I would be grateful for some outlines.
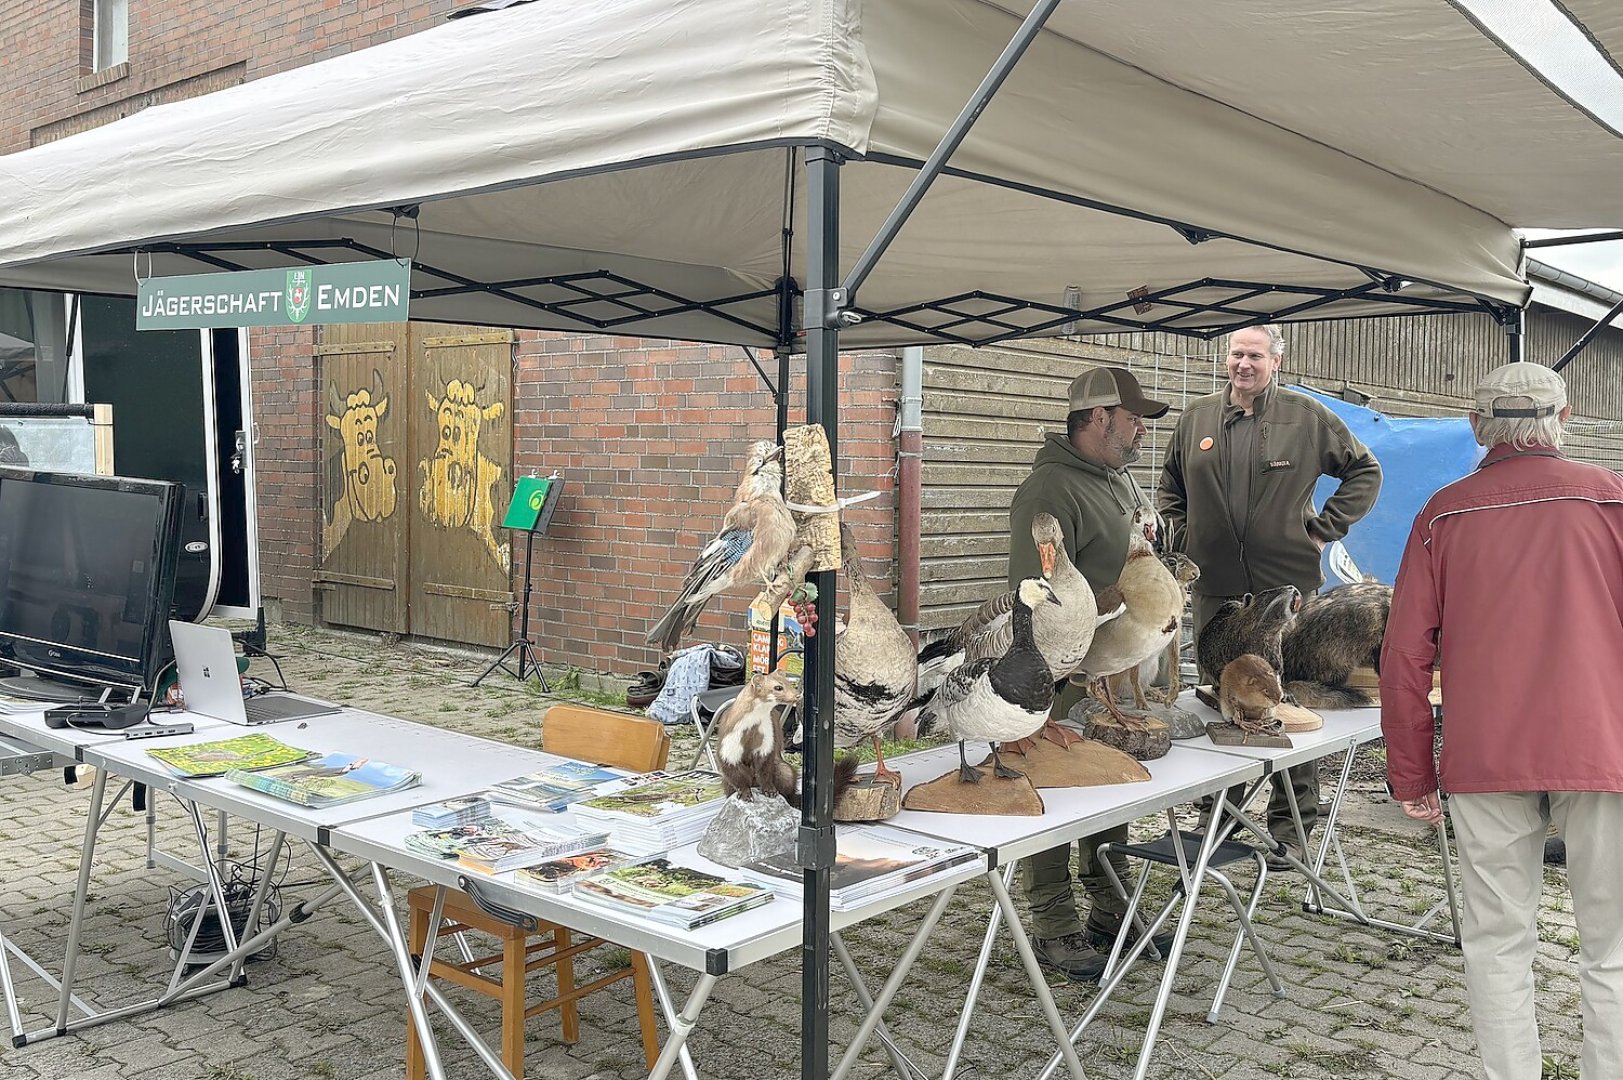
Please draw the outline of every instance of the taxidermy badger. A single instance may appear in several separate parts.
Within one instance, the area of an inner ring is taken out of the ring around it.
[[[1275,714],[1275,709],[1284,698],[1278,674],[1262,657],[1252,654],[1244,654],[1232,661],[1222,670],[1219,697],[1220,711],[1224,720],[1250,734],[1274,733],[1282,726]]]
[[[784,760],[785,720],[801,700],[799,690],[778,672],[755,674],[718,719],[718,757],[725,795],[752,796],[757,790],[767,796],[780,795],[793,807],[800,807],[797,771]],[[836,800],[852,782],[859,761],[850,755],[836,762],[833,793]]]
[[[1221,690],[1221,675],[1231,662],[1245,654],[1258,656],[1277,672],[1284,670],[1281,654],[1281,637],[1302,604],[1300,593],[1294,586],[1287,585],[1225,602],[1199,632],[1197,638],[1197,659],[1202,680],[1210,682],[1214,689]]]
[[[1346,685],[1353,669],[1368,666],[1378,671],[1381,646],[1391,605],[1392,587],[1368,580],[1336,587],[1309,598],[1283,637],[1284,686],[1298,704],[1311,708],[1354,708],[1370,706],[1374,701],[1365,691]]]

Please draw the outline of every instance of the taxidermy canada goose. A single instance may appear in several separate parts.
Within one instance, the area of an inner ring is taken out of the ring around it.
[[[1068,556],[1060,524],[1054,516],[1045,512],[1034,515],[1030,531],[1040,559],[1043,576],[1059,600],[1058,608],[1040,603],[1033,615],[1034,641],[1058,684],[1069,677],[1085,657],[1098,627],[1126,611],[1119,603],[1102,613],[1093,589]],[[1013,589],[987,601],[948,635],[926,645],[919,653],[921,700],[925,702],[952,669],[972,660],[1001,657],[1012,646],[1012,611],[1016,603]],[[1058,728],[1061,734],[1053,739],[1061,744],[1081,738]]]
[[[994,761],[994,776],[1013,779],[1024,775],[1002,764],[997,743],[1030,737],[1047,722],[1054,697],[1054,679],[1033,637],[1033,609],[1046,604],[1063,605],[1051,586],[1041,578],[1028,578],[1019,583],[1011,613],[1012,645],[1001,658],[985,657],[966,663],[951,672],[919,719],[919,733],[926,734],[939,725],[959,741],[962,781],[978,784],[981,774],[968,764],[964,744],[969,739],[989,740]]]
[[[912,639],[902,629],[888,606],[875,594],[861,570],[860,559],[849,526],[841,524],[842,567],[846,573],[849,595],[848,617],[836,640],[834,686],[834,731],[836,748],[848,749],[869,738],[873,742],[877,764],[875,776],[901,787],[901,775],[885,766],[878,734],[909,705],[917,688],[918,667]]]
[[[1136,706],[1141,710],[1148,707],[1138,675],[1139,665],[1162,652],[1179,633],[1186,597],[1185,587],[1156,555],[1149,538],[1144,509],[1134,512],[1125,564],[1116,585],[1127,608],[1121,616],[1100,627],[1076,675],[1088,680],[1090,692],[1122,726],[1136,731],[1147,727],[1143,722],[1120,711],[1104,684],[1109,676],[1129,671]]]

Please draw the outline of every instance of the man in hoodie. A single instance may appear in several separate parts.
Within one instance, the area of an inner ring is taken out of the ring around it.
[[[1308,596],[1324,585],[1320,554],[1326,544],[1341,538],[1373,507],[1382,480],[1378,461],[1335,414],[1314,399],[1279,387],[1274,377],[1283,362],[1284,338],[1276,324],[1241,329],[1230,335],[1226,358],[1229,386],[1188,404],[1169,441],[1158,491],[1158,504],[1167,526],[1168,548],[1188,555],[1202,572],[1191,593],[1195,637],[1225,601],[1288,584]],[[1275,842],[1303,858],[1283,778],[1274,775],[1266,825]],[[1287,772],[1305,831],[1310,834],[1319,814],[1318,762],[1309,762]],[[1318,479],[1325,474],[1341,481],[1317,514],[1311,501]],[[1268,856],[1271,869],[1290,869],[1290,864],[1277,854]]]
[[[1078,376],[1069,386],[1066,434],[1049,433],[1035,456],[1033,470],[1014,495],[1011,506],[1010,588],[1042,571],[1030,527],[1035,513],[1046,512],[1058,519],[1070,559],[1096,590],[1117,582],[1125,563],[1134,511],[1148,502],[1125,468],[1140,456],[1146,420],[1163,416],[1170,406],[1147,398],[1133,375],[1121,367],[1098,367]],[[1127,842],[1127,825],[1077,841],[1078,873],[1092,904],[1085,928],[1077,914],[1068,844],[1031,856],[1021,864],[1022,885],[1031,911],[1033,944],[1039,961],[1075,981],[1097,981],[1110,947],[1124,920],[1126,903],[1114,894],[1104,870],[1094,864],[1097,846]],[[1063,717],[1086,695],[1083,688],[1067,682],[1056,699],[1053,716]],[[1162,954],[1171,949],[1169,935],[1154,940]],[[1116,866],[1124,881],[1129,871],[1123,858]]]

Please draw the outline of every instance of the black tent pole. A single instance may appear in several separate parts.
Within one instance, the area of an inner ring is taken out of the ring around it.
[[[1502,325],[1507,337],[1508,362],[1522,362],[1525,358],[1525,310],[1517,308],[1507,310],[1503,316]]]
[[[797,853],[803,874],[802,1080],[827,1080],[829,1037],[830,871],[835,851],[832,821],[835,571],[819,570],[807,576],[818,590],[815,602],[819,625],[829,631],[815,635],[806,653],[803,686],[804,745],[802,779],[802,814]],[[827,436],[834,476],[838,478],[838,312],[844,307],[838,287],[840,157],[831,149],[810,146],[807,150],[808,237],[804,327],[806,332],[807,424],[822,424]]]

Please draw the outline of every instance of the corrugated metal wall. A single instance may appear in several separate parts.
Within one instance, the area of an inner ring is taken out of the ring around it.
[[[920,570],[920,629],[927,633],[957,624],[980,602],[1004,589],[1008,547],[1007,512],[1012,493],[1028,472],[1036,448],[1048,431],[1064,431],[1066,386],[1078,373],[1098,363],[1127,364],[1151,396],[1173,403],[1168,416],[1151,423],[1143,457],[1132,469],[1144,490],[1153,492],[1167,437],[1187,401],[1216,390],[1226,379],[1220,357],[1224,344],[1160,334],[1134,334],[1076,341],[1032,341],[979,350],[948,346],[928,348],[924,364],[924,444]],[[1502,331],[1485,315],[1354,320],[1288,327],[1284,377],[1336,393],[1348,386],[1372,397],[1371,406],[1394,416],[1460,415],[1479,376],[1504,361],[1507,346]],[[1623,471],[1623,332],[1607,331],[1565,370],[1576,415],[1569,448],[1575,456]],[[1536,307],[1528,316],[1527,357],[1548,363],[1560,355],[1590,325],[1579,317]]]

